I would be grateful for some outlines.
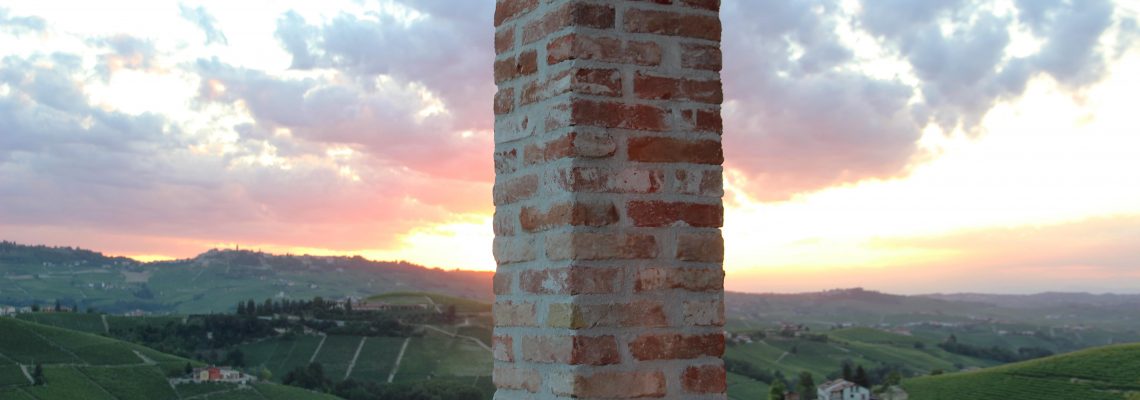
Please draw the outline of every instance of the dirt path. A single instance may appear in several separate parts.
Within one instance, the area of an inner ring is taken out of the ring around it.
[[[368,337],[362,337],[354,356],[349,365],[347,369],[345,374],[344,379],[347,380],[352,372],[362,350],[366,342]]]
[[[132,350],[143,362],[144,364],[149,365],[156,365],[157,363],[153,360],[136,350]]]
[[[775,363],[779,364],[782,360],[783,359],[791,353],[785,351],[775,362]]]
[[[26,365],[20,364],[19,365],[19,366],[24,375],[29,381],[30,384],[34,385],[35,381],[31,374],[29,372]]]
[[[312,355],[309,361],[311,363],[313,363],[318,355],[324,344],[326,339],[327,339],[327,335],[322,335],[322,338],[320,343],[319,343],[317,348]]]
[[[101,317],[102,323],[104,327],[105,333],[109,334],[109,325],[108,320],[106,314],[101,314]]]
[[[399,368],[401,362],[409,343],[411,338],[410,337],[405,339],[394,365],[392,371],[391,371],[387,381],[388,383],[392,383],[397,372]]]
[[[439,332],[452,337],[458,338],[462,338],[467,339],[473,341],[483,348],[490,352],[494,351],[486,344],[477,338],[465,335],[461,335],[443,330],[431,325],[420,325],[422,326]]]

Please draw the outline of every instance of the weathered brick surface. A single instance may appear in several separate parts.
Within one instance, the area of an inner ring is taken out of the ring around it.
[[[724,393],[727,387],[726,378],[726,371],[722,365],[704,365],[688,367],[684,372],[682,378],[683,389],[688,393],[698,394],[715,393]]]
[[[670,334],[646,334],[638,337],[629,344],[629,348],[632,355],[639,360],[651,360],[690,359],[702,357],[722,357],[725,347],[725,338],[723,333],[718,333],[698,335]]]
[[[722,101],[719,0],[497,0],[493,74],[498,88],[490,110],[495,117],[493,252],[500,267],[494,278],[494,336],[491,344],[499,399],[541,399],[723,398],[727,386],[721,357],[724,350],[723,257],[723,191],[720,105]]]

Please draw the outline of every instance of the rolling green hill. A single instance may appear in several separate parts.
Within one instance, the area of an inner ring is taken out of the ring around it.
[[[186,364],[199,365],[195,362],[140,346],[92,334],[32,323],[11,318],[0,318],[0,399],[68,400],[72,399],[121,400],[177,400],[187,398],[233,400],[245,399],[258,400],[331,400],[336,398],[294,388],[271,384],[258,384],[242,387],[235,384],[173,385],[168,383],[167,377],[181,373]],[[33,385],[32,372],[36,363],[43,366],[44,385]]]
[[[903,380],[903,386],[912,399],[935,400],[949,399],[1056,400],[1119,400],[1140,398],[1140,344],[1128,344],[1094,348],[1066,354],[979,370]]]
[[[377,293],[427,291],[489,301],[491,297],[491,273],[479,271],[448,271],[420,266],[404,262],[379,262],[357,257],[290,255],[277,255],[245,250],[210,250],[191,259],[145,263],[122,257],[108,257],[93,251],[63,247],[29,246],[0,241],[0,305],[28,306],[32,304],[53,305],[56,300],[85,309],[91,307],[107,312],[120,313],[137,309],[154,313],[197,314],[233,311],[238,301],[273,298],[293,299],[367,297]]]

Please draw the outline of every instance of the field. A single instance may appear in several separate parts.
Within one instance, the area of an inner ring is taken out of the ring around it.
[[[366,343],[357,361],[350,378],[361,380],[369,380],[383,383],[387,381],[387,378],[393,367],[397,356],[405,338],[371,337]]]
[[[748,400],[767,399],[769,392],[769,385],[740,375],[729,373],[727,377],[728,389],[728,396],[730,400]]]
[[[306,366],[321,341],[321,337],[313,336],[299,336],[291,339],[276,338],[242,346],[242,350],[245,354],[247,366],[262,366],[268,368],[276,379],[280,380],[288,372],[296,368]]]
[[[0,400],[61,400],[82,399],[105,400],[175,400],[201,395],[207,396],[192,398],[206,400],[310,400],[332,399],[327,396],[314,394],[303,390],[271,384],[262,384],[239,390],[237,386],[221,387],[206,385],[179,385],[177,390],[171,387],[167,380],[169,371],[180,371],[188,362],[196,366],[201,364],[147,348],[87,333],[38,324],[11,318],[0,318]],[[20,370],[20,363],[31,369],[34,363],[43,363],[45,386],[33,386]],[[66,319],[53,319],[58,323]]]
[[[326,338],[324,343],[317,354],[315,361],[321,363],[327,376],[337,381],[343,380],[349,366],[354,359],[357,349],[363,338],[355,336],[345,336],[331,335]]]
[[[903,386],[912,398],[936,400],[970,398],[988,398],[1012,400],[1065,400],[1069,399],[1108,400],[1124,400],[1126,396],[1140,394],[1140,344],[1128,344],[1103,347],[981,370],[903,380]]]
[[[373,296],[367,299],[370,301],[380,301],[392,304],[423,304],[436,305],[441,307],[452,306],[456,306],[456,312],[462,314],[483,313],[491,311],[491,305],[488,303],[435,293],[413,292],[394,292]]]

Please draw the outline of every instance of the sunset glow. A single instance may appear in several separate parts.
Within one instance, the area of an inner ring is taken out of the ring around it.
[[[216,1],[0,2],[0,238],[30,244],[77,246],[147,261],[192,257],[211,248],[240,247],[278,253],[361,256],[445,268],[492,270],[492,38],[491,1]],[[1135,97],[1140,91],[1140,32],[1137,1],[1067,1],[1051,7],[1010,1],[915,4],[911,10],[887,10],[877,1],[769,2],[725,1],[725,226],[727,290],[760,292],[806,291],[858,286],[899,293],[984,291],[1021,293],[1054,290],[1140,292],[1140,122]]]

